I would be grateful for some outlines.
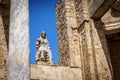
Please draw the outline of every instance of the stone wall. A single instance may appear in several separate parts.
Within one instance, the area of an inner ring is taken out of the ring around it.
[[[75,8],[74,1],[70,0],[72,1],[62,1],[59,3],[58,3],[56,8],[57,12],[57,22],[58,28],[57,26],[58,32],[58,37],[59,47],[60,63],[63,66],[80,67],[81,65],[80,59],[79,48],[79,40],[78,33],[76,28],[77,26],[76,13]]]
[[[106,48],[108,49],[104,48],[105,51],[108,51],[109,55],[108,54],[109,62],[111,65],[111,70],[114,80],[118,80],[118,78],[119,80],[118,75],[120,75],[120,72],[118,68],[119,67],[119,63],[118,65],[120,57],[118,53],[120,53],[119,50],[119,43],[120,45],[119,41],[119,37],[118,36],[120,32],[120,11],[119,9],[120,1],[117,1],[117,2],[113,4],[112,8],[107,11],[107,13],[100,19],[102,20],[104,24],[103,29],[105,32],[107,43],[108,48]]]
[[[93,47],[93,51],[95,55],[94,54],[96,67],[97,78],[100,79],[104,80],[109,79],[107,80],[112,80],[112,76],[111,65],[109,58],[109,54],[106,42],[105,33],[103,29],[102,30],[102,26],[104,26],[102,22],[101,24],[101,21],[94,21],[94,23],[92,23],[91,29],[92,35],[91,33]]]
[[[57,18],[57,23],[58,27],[57,25],[58,35],[58,44],[62,44],[57,46],[59,47],[60,64],[62,66],[64,66],[62,65],[67,66],[71,63],[69,62],[70,60],[69,48],[68,39],[67,27],[66,22],[66,18],[65,13],[66,15],[65,10],[65,6],[64,2],[60,2],[62,3],[58,3],[56,8],[57,12],[56,10],[57,14],[56,16]]]
[[[7,51],[7,45],[5,36],[3,23],[2,16],[0,13],[0,80],[2,80],[6,79],[7,75],[6,77],[7,73],[6,72],[7,68],[6,70],[7,65],[6,67],[7,57],[7,53],[8,49]]]
[[[110,56],[113,70],[113,75],[114,73],[113,77],[114,75],[114,80],[119,80],[120,78],[119,74],[120,76],[120,68],[119,70],[120,66],[120,36],[119,38],[120,32],[118,33],[107,35],[106,36],[107,39],[110,52]],[[113,46],[114,46],[114,47],[113,48]]]
[[[0,80],[6,80],[7,76],[7,60],[8,58],[7,59],[8,55],[8,45],[9,31],[9,17],[10,9],[10,5],[8,0],[6,2],[5,0],[1,2],[0,5]]]
[[[60,66],[60,67],[45,66],[39,65],[31,65],[31,80],[83,80],[82,77],[82,72],[80,68],[73,68]]]
[[[91,35],[90,28],[89,24],[91,24],[89,22],[85,22],[84,24],[83,22],[83,26],[82,24],[79,29],[78,28],[80,39],[79,37],[80,41],[80,51],[82,64],[83,74],[85,80],[92,80],[96,79],[96,75],[95,68],[96,67],[95,64],[94,54],[92,48],[93,48],[92,45]]]
[[[8,49],[9,37],[9,27],[10,13],[10,5],[9,0],[7,0],[9,1],[5,3],[7,4],[3,4],[2,7],[2,15],[4,28],[5,32],[4,30],[5,34],[5,35],[7,43],[7,47]]]
[[[78,25],[76,26],[80,27],[80,25],[84,22],[82,21],[89,20],[89,16],[88,9],[87,5],[88,7],[87,1],[89,0],[75,0],[75,5],[76,13],[77,23]]]
[[[87,0],[89,1],[88,5],[89,3],[89,8],[90,16],[94,19],[98,20],[101,19],[102,16],[112,7],[113,3],[114,3],[118,0]]]
[[[110,3],[108,0],[108,3],[110,4],[106,5],[107,2],[103,0],[99,1],[95,0],[79,0],[67,1],[61,0],[59,4],[57,6],[61,4],[65,4],[64,5],[62,8],[63,9],[64,7],[64,12],[61,12],[57,11],[57,23],[59,30],[58,28],[58,35],[61,35],[64,37],[67,35],[67,41],[63,44],[65,44],[64,46],[61,46],[62,45],[61,42],[66,39],[62,38],[57,38],[60,40],[59,43],[59,52],[63,51],[63,54],[60,58],[68,55],[69,54],[69,61],[66,63],[70,62],[68,66],[81,67],[83,71],[82,75],[85,80],[99,80],[97,79],[104,80],[112,80],[112,69],[110,60],[110,56],[108,48],[106,41],[106,37],[105,36],[108,30],[106,27],[106,24],[110,24],[111,25],[110,21],[106,22],[105,17],[104,19],[100,19],[107,12],[107,9],[111,8],[111,6],[114,1],[115,0],[112,0]],[[60,20],[63,21],[63,18],[60,18],[58,17],[65,14],[64,19],[66,19],[65,26],[64,25]],[[118,23],[113,23],[117,26],[114,28],[116,28],[115,32],[118,31],[119,25],[117,25]],[[63,32],[61,31],[65,29],[66,28],[67,33],[66,35],[62,34]],[[67,43],[67,47],[69,45],[68,49],[62,49],[65,48],[66,47],[66,43]],[[66,50],[69,51],[68,54],[66,54],[64,53]],[[63,64],[63,66],[66,61],[64,60],[62,60]],[[100,12],[100,11],[105,8],[104,12]],[[60,29],[60,25],[62,25],[63,29]],[[112,20],[112,18],[111,18],[107,16],[107,18],[110,18],[109,20]],[[104,8],[100,6],[103,5],[105,4]],[[61,7],[60,7],[56,9],[58,10],[61,9]],[[118,11],[114,14],[118,15]],[[96,3],[101,3],[98,5],[94,3]],[[91,12],[92,10],[96,9],[95,11]],[[111,15],[113,14],[108,13]],[[62,47],[64,48],[61,49],[61,47]],[[116,17],[115,17],[116,19],[118,18]],[[94,20],[93,18],[94,16]],[[110,25],[109,27],[111,27]],[[59,32],[60,30],[61,32]],[[61,55],[61,53],[59,54]],[[116,7],[115,8],[116,10]],[[99,15],[96,15],[97,14]],[[77,58],[78,57],[80,58]],[[74,59],[75,58],[77,59]]]

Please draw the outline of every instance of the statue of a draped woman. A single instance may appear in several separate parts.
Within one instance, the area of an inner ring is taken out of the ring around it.
[[[50,49],[48,41],[46,37],[46,33],[43,31],[42,31],[40,36],[41,37],[37,39],[36,44],[37,51],[36,56],[36,63],[43,62],[41,61],[46,62],[52,62],[52,56],[51,49]]]

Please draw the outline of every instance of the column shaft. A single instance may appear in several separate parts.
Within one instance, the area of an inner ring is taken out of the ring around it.
[[[8,80],[27,80],[31,79],[29,77],[30,72],[29,67],[29,16],[28,9],[29,11],[28,6],[28,0],[11,0],[11,4],[10,17],[10,26],[9,30],[10,28],[9,37],[9,46],[8,63]]]

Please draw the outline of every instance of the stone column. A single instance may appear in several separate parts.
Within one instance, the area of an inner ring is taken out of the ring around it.
[[[30,80],[30,76],[28,75],[30,75],[29,62],[29,16],[28,9],[29,11],[28,6],[28,0],[11,0],[11,4],[10,19],[10,24],[9,41],[9,46],[8,63],[8,80]]]

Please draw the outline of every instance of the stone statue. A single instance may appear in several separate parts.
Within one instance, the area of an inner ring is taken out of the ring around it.
[[[37,39],[36,44],[37,51],[36,54],[36,63],[38,64],[45,63],[52,62],[52,58],[51,47],[50,49],[48,41],[46,37],[46,32],[42,31],[40,36],[41,37]]]

